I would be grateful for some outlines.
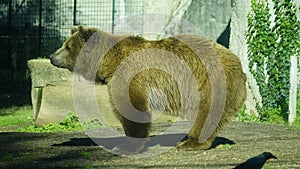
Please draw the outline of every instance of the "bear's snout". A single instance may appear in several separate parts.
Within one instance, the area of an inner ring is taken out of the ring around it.
[[[62,48],[59,49],[53,53],[49,55],[49,60],[50,58],[51,64],[52,64],[59,67],[65,68],[67,66],[63,64],[65,63],[64,59],[67,58],[67,57],[69,53],[66,49]]]
[[[52,64],[59,67],[61,66],[58,62],[56,58],[55,60],[56,52],[55,52],[53,53],[52,53],[48,56],[50,60],[51,64]]]
[[[51,61],[53,59],[55,55],[53,54],[56,52],[52,53],[48,56]]]

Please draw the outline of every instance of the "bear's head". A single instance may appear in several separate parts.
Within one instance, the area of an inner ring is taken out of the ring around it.
[[[71,29],[72,34],[70,38],[69,38],[63,43],[62,47],[49,56],[51,60],[51,63],[56,66],[69,69],[69,70],[73,71],[75,64],[77,58],[80,52],[84,45],[89,39],[97,30],[96,28],[88,28],[81,26],[74,26],[72,30]]]
[[[66,40],[61,47],[57,51],[50,55],[51,63],[57,67],[66,68],[71,71],[74,71],[78,74],[82,75],[85,79],[90,80],[94,80],[99,81],[102,83],[107,83],[122,60],[123,58],[140,49],[144,47],[144,41],[146,40],[141,37],[126,35],[114,35],[100,30],[100,29],[82,26],[78,26],[73,28],[71,37]]]

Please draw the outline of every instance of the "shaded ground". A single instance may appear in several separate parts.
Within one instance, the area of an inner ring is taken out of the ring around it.
[[[252,123],[231,122],[219,136],[232,140],[237,144],[231,145],[226,145],[220,148],[215,148],[204,151],[179,151],[172,149],[162,154],[146,158],[130,158],[117,156],[105,151],[100,147],[95,145],[83,132],[61,133],[46,133],[40,134],[28,133],[6,132],[3,127],[0,136],[0,168],[215,168],[231,168],[249,158],[268,150],[278,157],[278,160],[269,160],[265,166],[272,168],[289,169],[300,168],[300,131],[294,131],[282,126]],[[108,129],[103,129],[104,132]]]

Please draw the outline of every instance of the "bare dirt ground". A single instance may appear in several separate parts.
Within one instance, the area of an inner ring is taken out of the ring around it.
[[[236,122],[231,122],[219,135],[219,141],[223,137],[236,143],[232,145],[218,146],[209,150],[201,151],[179,151],[173,148],[164,153],[145,158],[122,157],[110,153],[98,146],[83,132],[57,133],[22,133],[10,131],[6,128],[0,129],[0,168],[6,169],[11,168],[109,168],[208,168],[215,169],[220,168],[229,169],[251,157],[266,151],[272,152],[278,159],[273,159],[268,161],[265,166],[270,168],[291,169],[300,169],[300,131],[288,129],[287,127],[276,125],[254,123]],[[107,128],[103,128],[104,133]]]

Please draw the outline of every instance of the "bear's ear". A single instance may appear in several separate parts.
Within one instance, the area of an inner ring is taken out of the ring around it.
[[[85,27],[80,25],[79,27],[78,25],[78,33],[80,37],[81,37],[86,41],[97,31],[96,28],[91,28]]]
[[[71,35],[72,35],[78,31],[78,26],[73,26],[73,28],[71,30]]]

